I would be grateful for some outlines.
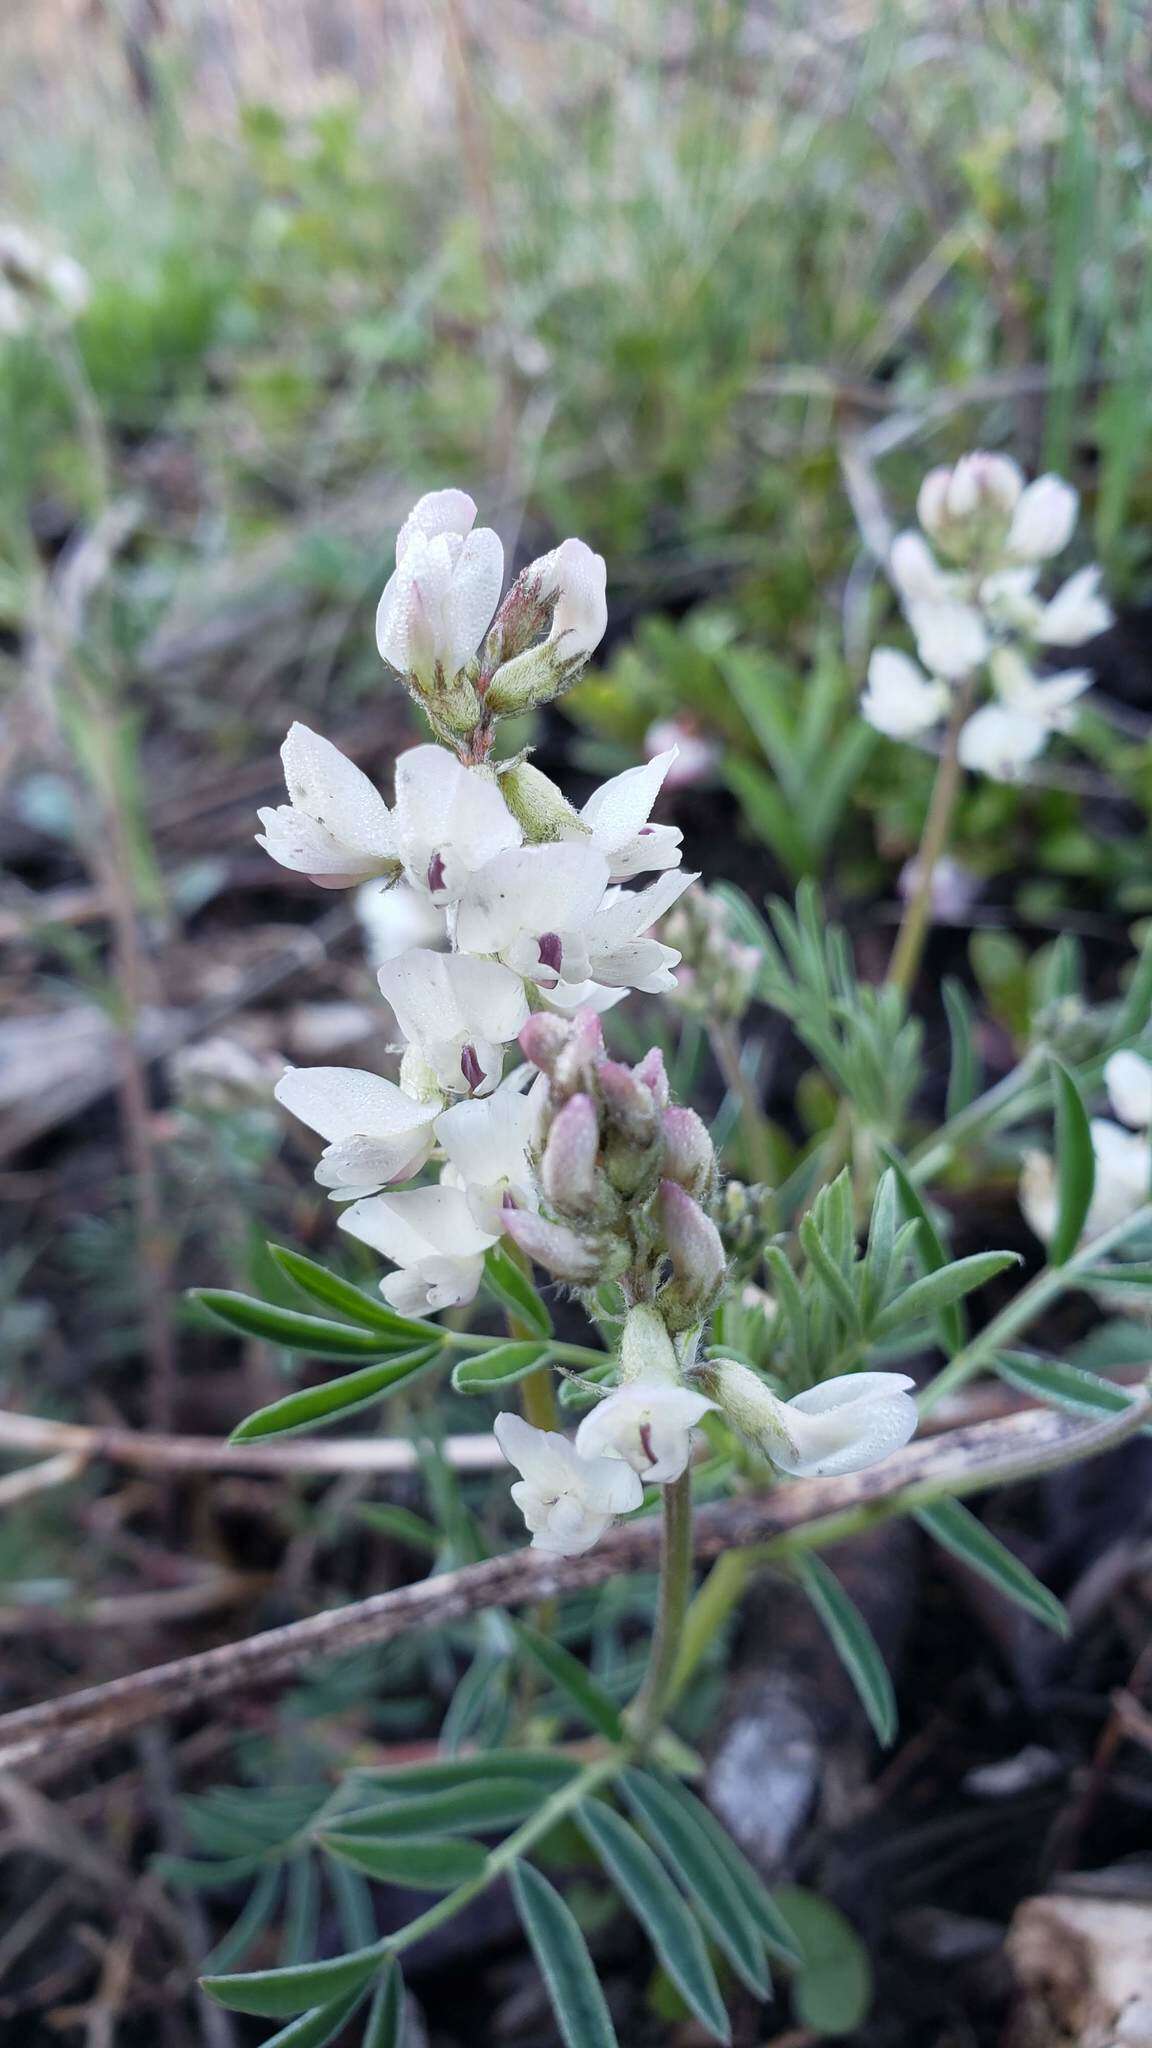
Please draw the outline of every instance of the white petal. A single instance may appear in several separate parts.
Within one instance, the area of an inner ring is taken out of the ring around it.
[[[665,869],[679,863],[682,832],[670,826],[649,827],[648,819],[665,778],[678,757],[679,749],[675,745],[642,766],[625,771],[594,792],[582,809],[581,820],[592,829],[594,845],[605,855],[613,878],[622,879],[653,869]]]
[[[323,826],[293,807],[283,806],[275,809],[264,808],[257,813],[264,830],[255,836],[256,842],[280,864],[293,871],[303,873],[323,887],[347,887],[379,875],[383,864],[380,859],[364,856],[338,840]]]
[[[878,1372],[839,1376],[800,1394],[785,1404],[784,1423],[795,1445],[795,1454],[773,1451],[774,1460],[796,1476],[839,1476],[881,1461],[910,1440],[917,1425],[917,1409],[907,1390],[915,1384],[905,1375]]]
[[[476,651],[488,630],[500,599],[504,575],[504,554],[501,541],[493,529],[481,528],[472,532],[465,541],[443,607],[443,641],[438,653],[449,678],[463,668]]]
[[[1116,1115],[1125,1123],[1139,1130],[1145,1130],[1152,1126],[1152,1062],[1132,1050],[1124,1050],[1113,1054],[1104,1066],[1104,1079],[1111,1105]]]
[[[590,845],[566,842],[522,848],[500,855],[475,874],[460,902],[456,939],[464,952],[495,953],[505,950],[521,932],[533,935],[583,929],[600,903],[609,878],[605,858]]]
[[[1044,720],[1024,711],[993,704],[984,706],[967,721],[960,735],[959,758],[964,767],[1002,781],[1013,781],[1044,749],[1052,729]]]
[[[871,654],[868,671],[868,686],[861,700],[861,713],[875,729],[894,739],[914,738],[940,721],[949,706],[949,691],[943,682],[929,679],[908,656],[894,649],[879,647]]]
[[[401,881],[390,887],[382,887],[378,881],[369,881],[358,889],[355,906],[370,963],[375,967],[396,958],[411,947],[438,948],[448,943],[444,911],[431,902],[427,894]]]
[[[473,1258],[489,1247],[495,1238],[476,1225],[462,1192],[442,1185],[365,1198],[340,1216],[340,1227],[400,1266],[415,1266],[431,1257]]]
[[[1006,543],[1007,552],[1016,559],[1028,562],[1042,561],[1060,552],[1067,546],[1075,526],[1078,512],[1078,493],[1057,475],[1049,474],[1036,480],[1025,488],[1015,507]]]
[[[394,843],[391,815],[384,800],[367,776],[325,739],[298,722],[293,724],[280,751],[291,805],[328,830],[335,841],[369,855],[387,858],[393,855]]]
[[[465,1100],[444,1111],[436,1121],[435,1136],[465,1187],[487,1188],[503,1182],[516,1189],[525,1186],[531,1179],[526,1151],[536,1123],[536,1107],[529,1099],[504,1087],[485,1099]]]
[[[394,820],[397,849],[415,886],[429,891],[443,904],[457,897],[472,873],[500,852],[520,845],[522,830],[508,808],[496,779],[481,769],[466,767],[442,746],[419,746],[399,756],[396,769],[396,806]]]
[[[594,964],[602,953],[608,953],[638,938],[657,922],[699,877],[696,873],[667,872],[637,892],[613,891],[597,912],[589,937],[593,961],[592,974],[594,979],[606,979]]]
[[[986,627],[978,612],[971,606],[958,602],[913,604],[908,609],[908,619],[916,640],[921,660],[934,675],[949,680],[960,679],[978,666],[988,654],[989,642]]]
[[[471,532],[477,513],[476,504],[466,492],[450,488],[423,495],[404,521],[397,538],[396,559],[401,562],[409,552],[414,539],[430,540],[441,534],[455,534],[463,537]]]
[[[557,596],[549,640],[566,659],[587,658],[601,642],[607,625],[606,588],[606,566],[603,558],[578,539],[570,538],[561,543],[547,560],[549,565],[544,589],[555,588]]]
[[[1075,646],[1095,637],[1111,627],[1114,615],[1098,591],[1102,571],[1094,565],[1081,570],[1068,579],[1044,608],[1039,622],[1038,635],[1043,644]]]
[[[890,549],[889,568],[894,585],[905,604],[943,601],[954,596],[957,579],[942,569],[921,534],[910,530],[898,534]]]
[[[416,1268],[398,1270],[381,1281],[380,1291],[387,1302],[401,1314],[420,1315],[468,1303],[476,1297],[483,1274],[483,1257],[465,1258],[440,1257],[424,1258]]]

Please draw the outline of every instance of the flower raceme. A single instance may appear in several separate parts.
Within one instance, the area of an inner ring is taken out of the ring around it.
[[[887,566],[917,645],[918,660],[889,647],[875,649],[860,710],[875,728],[893,739],[915,739],[947,718],[957,686],[986,685],[985,700],[974,705],[958,738],[961,764],[1000,781],[1017,780],[1043,750],[1052,734],[1072,728],[1075,702],[1091,685],[1091,673],[1082,667],[1041,673],[1035,664],[1061,648],[1081,645],[1107,629],[1112,616],[1099,591],[1100,570],[1092,565],[1078,571],[1046,602],[1035,591],[1042,566],[1068,545],[1076,525],[1078,494],[1053,474],[1026,484],[1021,470],[1007,457],[977,452],[926,476],[917,501],[921,530],[901,533],[893,543]]]

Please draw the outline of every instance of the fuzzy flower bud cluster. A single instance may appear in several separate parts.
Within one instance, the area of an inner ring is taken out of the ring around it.
[[[327,888],[389,889],[401,911],[379,952],[378,981],[404,1040],[398,1080],[334,1066],[289,1070],[277,1087],[278,1100],[325,1141],[316,1178],[344,1208],[340,1225],[396,1266],[381,1285],[387,1301],[404,1313],[431,1313],[474,1298],[487,1251],[515,1220],[551,1248],[553,1270],[578,1285],[591,1277],[585,1240],[611,1225],[615,1213],[598,1186],[580,1207],[580,1108],[575,1106],[542,1155],[537,1152],[537,1100],[523,1092],[531,1070],[504,1075],[506,1053],[528,1021],[568,1034],[566,1013],[608,1008],[630,989],[670,989],[679,955],[648,932],[696,877],[680,872],[680,831],[650,819],[675,751],[611,779],[577,811],[544,775],[523,758],[503,765],[489,759],[495,712],[529,701],[508,675],[524,659],[544,664],[559,688],[576,673],[603,633],[604,564],[581,541],[569,540],[523,572],[500,605],[504,553],[494,532],[475,526],[476,506],[462,491],[440,491],[421,499],[400,530],[397,561],[376,617],[380,649],[424,707],[445,744],[418,745],[399,757],[391,805],[365,774],[321,736],[296,723],[282,751],[289,803],[262,811],[259,841],[278,862]],[[407,1187],[432,1164],[439,1182]],[[571,1214],[584,1232],[577,1255]]]
[[[676,1000],[683,1009],[714,1021],[739,1022],[746,1013],[753,996],[762,957],[756,948],[741,942],[732,934],[727,908],[719,896],[702,888],[684,898],[667,920],[663,935],[681,953],[681,964],[676,977]]]
[[[880,646],[872,655],[861,710],[872,726],[894,739],[914,739],[948,719],[957,688],[983,685],[960,734],[959,755],[964,766],[999,780],[1017,780],[1043,751],[1052,733],[1067,731],[1074,722],[1074,704],[1091,685],[1091,672],[1082,666],[1060,667],[1061,651],[1091,641],[1111,624],[1111,613],[1100,593],[1100,569],[1090,566],[1077,571],[1047,600],[1036,591],[1044,565],[1067,547],[1075,527],[1079,503],[1074,489],[1054,474],[1027,483],[1015,461],[1000,455],[977,452],[927,475],[918,496],[919,530],[904,531],[893,542],[888,567],[917,645],[919,663],[896,649]]]

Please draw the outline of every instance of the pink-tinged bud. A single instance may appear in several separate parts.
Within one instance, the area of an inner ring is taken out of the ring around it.
[[[591,1098],[584,1093],[573,1095],[554,1118],[546,1143],[541,1166],[541,1180],[547,1200],[560,1212],[585,1213],[597,1205],[597,1165],[600,1137],[597,1113]]]
[[[528,1256],[558,1279],[576,1285],[587,1285],[602,1276],[604,1269],[603,1251],[600,1245],[585,1239],[566,1226],[550,1222],[529,1210],[505,1213],[504,1229]]]
[[[585,1009],[576,1012],[573,1018],[568,1043],[554,1064],[553,1077],[555,1088],[561,1097],[590,1090],[597,1069],[604,1056],[603,1032],[599,1016],[593,1011]]]
[[[696,1201],[676,1182],[666,1179],[661,1182],[659,1194],[660,1214],[665,1242],[673,1268],[675,1292],[684,1305],[702,1310],[709,1305],[723,1278],[726,1267],[724,1248],[718,1231]]]
[[[674,1106],[664,1110],[662,1121],[664,1146],[663,1171],[668,1180],[678,1183],[690,1196],[699,1197],[710,1193],[715,1180],[716,1164],[714,1147],[709,1133],[701,1118],[691,1108]]]
[[[658,1110],[651,1089],[637,1079],[636,1072],[619,1062],[604,1060],[597,1070],[598,1084],[611,1121],[633,1144],[650,1145],[656,1131]]]
[[[670,1099],[670,1087],[664,1064],[663,1054],[658,1047],[652,1047],[639,1063],[632,1070],[636,1079],[651,1090],[657,1105],[661,1108],[666,1107]]]
[[[557,1059],[567,1046],[571,1036],[571,1026],[567,1021],[551,1013],[539,1012],[530,1016],[519,1034],[519,1045],[527,1060],[545,1074],[551,1074]]]

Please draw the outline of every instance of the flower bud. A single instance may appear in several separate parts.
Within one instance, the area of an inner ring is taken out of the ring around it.
[[[521,826],[527,842],[533,844],[552,842],[563,839],[589,837],[588,829],[554,783],[530,762],[521,760],[500,775],[500,788],[508,808]]]
[[[670,1097],[670,1087],[664,1064],[663,1054],[658,1047],[651,1047],[633,1069],[635,1078],[651,1089],[658,1106],[662,1108],[668,1105]]]
[[[978,451],[961,458],[954,466],[934,469],[923,480],[918,499],[918,516],[925,532],[952,560],[992,559],[1003,550],[1023,487],[1023,478],[1016,463],[1003,456]]]
[[[917,1408],[908,1391],[915,1384],[907,1375],[867,1371],[833,1377],[785,1401],[774,1395],[750,1369],[730,1359],[711,1362],[700,1379],[732,1424],[763,1455],[792,1477],[837,1477],[880,1462],[909,1441],[917,1426]]]
[[[597,1207],[598,1187],[597,1163],[600,1141],[599,1125],[595,1106],[590,1096],[579,1093],[572,1096],[559,1111],[551,1125],[541,1162],[541,1182],[548,1202],[561,1213],[586,1214]]]
[[[670,1325],[684,1328],[709,1313],[725,1274],[726,1260],[720,1234],[699,1205],[676,1182],[664,1179],[659,1186],[659,1212],[665,1244],[672,1265],[673,1279],[662,1288],[658,1300]]]
[[[657,1106],[650,1088],[637,1078],[636,1071],[619,1062],[604,1059],[598,1068],[597,1077],[602,1097],[611,1123],[634,1145],[649,1145],[655,1136],[657,1128]]]
[[[528,1210],[508,1210],[504,1217],[505,1230],[528,1256],[558,1279],[577,1286],[587,1286],[602,1278],[614,1277],[620,1266],[606,1255],[603,1242],[583,1237],[566,1225],[551,1222]]]
[[[530,649],[499,667],[493,676],[485,693],[485,703],[488,710],[503,715],[519,715],[550,701],[560,693],[564,682],[564,664],[557,661],[554,650],[548,643]]]
[[[575,1092],[591,1093],[604,1055],[603,1029],[599,1017],[594,1011],[584,1009],[574,1013],[567,1042],[555,1061],[552,1072],[552,1080],[555,1099],[560,1102]]]
[[[525,1058],[541,1072],[547,1075],[551,1074],[560,1055],[568,1045],[571,1035],[571,1026],[568,1021],[552,1013],[538,1012],[530,1016],[520,1032],[518,1042]]]
[[[677,1183],[690,1195],[698,1199],[707,1199],[712,1192],[716,1177],[716,1157],[711,1137],[701,1118],[689,1107],[672,1106],[664,1110],[662,1120],[663,1144],[663,1173],[666,1178]]]

